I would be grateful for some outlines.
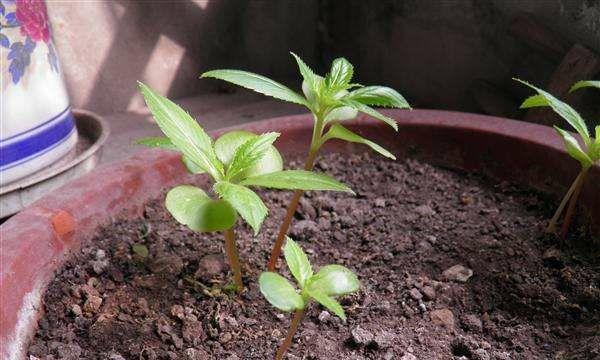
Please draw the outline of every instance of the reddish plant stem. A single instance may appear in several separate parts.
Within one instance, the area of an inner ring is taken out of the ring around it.
[[[300,324],[304,314],[304,309],[296,310],[296,311],[291,322],[287,335],[284,341],[280,346],[277,352],[275,359],[278,360],[282,360],[286,352],[289,348],[292,342],[294,336]]]
[[[234,282],[236,286],[238,292],[243,291],[244,286],[243,286],[241,270],[239,259],[238,252],[235,240],[235,234],[233,228],[224,231],[225,239],[225,249],[231,269],[233,274]]]
[[[561,202],[550,221],[546,229],[546,232],[556,234],[556,225],[559,219],[572,196],[575,189],[581,178],[584,174],[584,169],[582,169],[578,175],[569,188],[567,192],[561,201]]]
[[[578,179],[578,182],[570,199],[566,214],[561,228],[560,235],[560,240],[564,241],[568,232],[570,226],[576,209],[576,205],[585,181],[588,169],[583,169],[581,175]]]
[[[287,209],[285,217],[280,227],[277,238],[273,246],[268,263],[268,271],[274,271],[276,267],[278,258],[279,258],[285,237],[288,231],[299,203],[299,201],[305,191],[297,190],[294,194]],[[312,170],[314,166],[314,162],[318,152],[318,149],[314,151],[310,151],[305,163],[304,169],[308,171]]]

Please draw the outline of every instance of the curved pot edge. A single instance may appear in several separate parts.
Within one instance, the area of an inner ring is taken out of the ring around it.
[[[39,305],[44,288],[68,251],[78,247],[80,240],[92,233],[97,226],[116,215],[140,216],[145,202],[154,197],[165,187],[181,181],[187,174],[176,153],[162,150],[145,150],[117,163],[102,166],[46,196],[0,226],[2,247],[0,277],[0,317],[4,320],[0,328],[3,358],[10,359],[20,359],[24,357],[25,347],[36,326]],[[401,127],[421,127],[425,130],[444,127],[464,131],[518,139],[524,142],[533,143],[557,152],[568,158],[552,128],[518,121],[473,114],[435,110],[385,110],[387,114],[395,117]],[[282,149],[283,153],[303,152],[306,145],[305,139],[296,136],[312,124],[312,119],[306,114],[275,118],[212,131],[211,135],[217,135],[229,130],[242,128],[254,131],[279,130],[284,132],[280,141],[285,142],[288,148]],[[365,117],[347,123],[352,126],[381,129],[381,123]],[[596,176],[600,176],[600,167],[595,167]],[[99,178],[109,180],[98,183]]]

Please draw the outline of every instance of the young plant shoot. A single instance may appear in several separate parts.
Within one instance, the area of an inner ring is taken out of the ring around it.
[[[536,91],[537,95],[532,96],[528,98],[522,103],[521,108],[527,108],[548,106],[574,128],[581,138],[583,143],[583,147],[573,135],[557,126],[554,127],[563,140],[568,154],[581,163],[581,170],[562,200],[554,215],[550,221],[546,231],[552,233],[556,233],[557,223],[566,206],[568,205],[559,236],[560,235],[561,240],[565,238],[569,228],[576,209],[576,205],[590,167],[600,162],[600,126],[595,127],[595,138],[591,137],[589,130],[585,122],[577,111],[567,104],[557,99],[547,92],[519,79],[514,79],[524,84]],[[600,88],[600,81],[581,81],[574,84],[570,91],[574,91],[586,87],[593,87]]]
[[[353,65],[343,58],[338,58],[333,61],[330,71],[325,77],[315,74],[296,54],[291,53],[297,63],[303,79],[302,86],[302,95],[273,80],[253,73],[237,70],[215,70],[206,72],[200,77],[220,79],[278,99],[298,104],[304,106],[310,110],[314,118],[313,134],[304,167],[307,171],[312,170],[315,160],[320,148],[330,139],[340,139],[345,141],[364,144],[370,147],[375,151],[388,158],[395,159],[394,155],[379,145],[362,137],[343,126],[341,122],[354,118],[361,112],[384,122],[397,131],[397,125],[395,121],[370,107],[377,106],[410,109],[409,105],[403,96],[393,89],[382,86],[363,86],[351,82],[354,72]],[[286,235],[303,192],[298,189],[291,200],[272,250],[268,265],[269,272],[274,270]]]
[[[313,273],[312,268],[307,256],[298,244],[287,236],[287,240],[284,249],[285,260],[290,271],[297,283],[300,292],[287,280],[279,274],[272,272],[263,272],[259,279],[260,290],[269,303],[281,311],[290,312],[295,311],[287,336],[277,352],[276,359],[281,360],[290,345],[302,319],[306,308],[312,300],[317,302],[345,321],[346,317],[344,310],[334,297],[340,296],[356,292],[361,284],[354,273],[341,265],[328,265],[321,268],[317,273]]]
[[[233,131],[223,134],[213,143],[212,139],[188,113],[166,98],[161,96],[144,84],[140,83],[140,90],[154,118],[166,137],[141,139],[138,143],[147,146],[164,148],[182,152],[182,160],[191,174],[205,173],[210,176],[217,199],[212,198],[200,188],[189,185],[176,186],[168,192],[165,202],[166,208],[177,221],[195,231],[207,232],[224,231],[225,249],[238,291],[244,289],[233,227],[239,215],[251,226],[256,236],[268,211],[261,199],[249,186],[297,190],[330,190],[352,192],[348,187],[325,175],[301,170],[282,170],[282,158],[273,144],[279,133],[267,133],[259,135],[244,131]]]

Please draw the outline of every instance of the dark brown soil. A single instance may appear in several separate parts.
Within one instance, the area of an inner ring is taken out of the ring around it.
[[[333,155],[324,156],[317,167],[350,184],[358,195],[317,192],[306,194],[291,233],[317,266],[338,262],[356,271],[363,285],[360,293],[340,299],[349,317],[345,324],[316,305],[311,305],[287,359],[600,359],[600,275],[597,251],[553,250],[554,239],[542,236],[542,229],[553,208],[541,195],[505,184],[426,165],[414,160],[391,162],[369,155]],[[147,206],[144,219],[115,222],[101,230],[60,270],[44,297],[45,314],[28,352],[36,359],[271,359],[287,330],[290,318],[269,306],[258,291],[256,280],[265,265],[269,249],[285,210],[290,192],[262,192],[271,213],[258,237],[252,237],[245,224],[236,230],[248,290],[239,297],[228,293],[228,267],[223,261],[222,234],[197,234],[176,223],[157,200]],[[134,244],[146,245],[150,255],[145,258],[131,251]],[[466,267],[454,274],[443,275],[444,271],[457,265]],[[575,228],[575,242],[591,241]],[[451,278],[469,273],[470,268],[474,274],[464,282]]]

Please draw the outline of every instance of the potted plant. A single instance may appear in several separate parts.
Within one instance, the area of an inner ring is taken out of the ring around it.
[[[170,190],[166,195],[165,206],[177,221],[195,231],[209,232],[223,231],[225,239],[225,249],[233,275],[236,291],[243,291],[242,275],[234,231],[238,213],[253,229],[255,235],[259,232],[268,210],[258,195],[247,186],[256,186],[279,189],[302,190],[332,190],[352,192],[349,188],[325,175],[301,170],[282,170],[282,157],[272,144],[280,134],[274,132],[257,135],[248,132],[234,131],[223,134],[214,142],[190,115],[174,103],[160,95],[141,82],[140,88],[145,100],[155,119],[167,138],[149,138],[138,141],[139,144],[181,151],[182,161],[192,174],[208,173],[213,181],[213,189],[219,199],[213,200],[203,189],[190,185],[180,185]]]
[[[304,166],[304,170],[311,170],[321,147],[332,138],[366,145],[383,156],[394,159],[394,155],[373,141],[366,139],[344,127],[341,122],[355,118],[359,112],[366,114],[384,122],[397,131],[396,121],[369,107],[373,105],[394,108],[410,109],[408,102],[394,89],[383,86],[363,86],[352,82],[354,66],[344,58],[337,58],[332,62],[330,71],[325,77],[315,74],[297,54],[291,53],[297,63],[303,79],[302,86],[303,96],[269,78],[256,74],[238,70],[214,70],[203,73],[201,77],[221,79],[275,98],[305,106],[312,113],[314,120],[313,132]],[[269,272],[274,270],[286,235],[303,192],[299,189],[289,203],[288,209],[272,249],[268,264]]]
[[[598,276],[593,259],[574,249],[548,257],[540,225],[550,209],[541,189],[555,196],[568,186],[577,169],[551,128],[509,120],[464,113],[423,110],[382,112],[383,116],[397,121],[399,134],[383,131],[389,125],[363,116],[343,122],[345,128],[364,139],[372,139],[403,161],[372,156],[345,142],[327,141],[315,166],[337,177],[337,182],[327,178],[328,185],[344,191],[343,182],[356,191],[356,197],[329,191],[310,194],[283,252],[292,277],[297,280],[297,288],[286,281],[287,269],[261,274],[288,201],[278,192],[259,191],[260,199],[273,215],[258,223],[262,231],[237,227],[238,249],[248,265],[246,290],[238,296],[221,291],[204,291],[184,280],[197,275],[197,283],[222,284],[227,274],[221,264],[209,264],[198,273],[199,261],[222,247],[222,235],[189,230],[190,214],[203,215],[202,206],[225,200],[241,217],[244,209],[217,187],[214,195],[197,191],[225,181],[238,186],[265,185],[265,176],[285,170],[225,179],[235,164],[217,156],[217,143],[224,134],[245,145],[231,146],[240,159],[262,159],[273,151],[274,132],[281,133],[276,146],[287,159],[298,155],[315,133],[312,114],[274,119],[244,126],[244,136],[239,127],[206,134],[181,110],[146,88],[149,104],[167,138],[143,140],[147,144],[178,148],[178,152],[150,150],[82,177],[2,224],[1,329],[4,357],[155,358],[272,358],[278,346],[288,357],[341,358],[363,357],[408,359],[432,356],[441,357],[500,358],[566,355],[580,359],[597,351],[593,338],[599,315],[592,284]],[[581,208],[592,219],[590,236],[598,235],[600,168],[591,165],[579,199]],[[165,209],[163,189],[191,183],[198,187],[178,198]],[[296,313],[286,337],[284,329],[289,321],[271,306]],[[137,262],[133,245],[147,246],[144,263]],[[216,224],[225,231],[224,216],[201,224]],[[188,198],[195,210],[186,212]],[[39,308],[45,310],[38,327]],[[204,170],[206,176],[189,175]]]

